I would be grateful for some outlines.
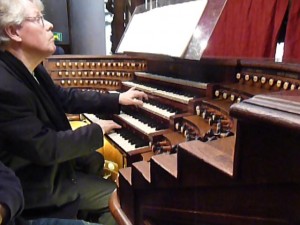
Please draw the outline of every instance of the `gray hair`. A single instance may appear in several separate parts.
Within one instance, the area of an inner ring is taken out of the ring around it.
[[[0,3],[0,48],[3,49],[8,44],[10,40],[6,33],[5,34],[5,29],[7,26],[14,25],[20,25],[23,21],[26,16],[26,8],[25,3],[28,1],[32,2],[41,12],[44,10],[44,6],[41,0],[1,0]]]

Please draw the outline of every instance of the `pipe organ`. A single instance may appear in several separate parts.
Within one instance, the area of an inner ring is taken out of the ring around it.
[[[158,32],[154,29],[145,37],[136,35],[141,33],[136,25],[126,31],[128,39],[124,38],[120,46],[125,46],[123,54],[108,56],[63,55],[50,57],[43,62],[55,83],[64,87],[79,88],[84,91],[123,92],[133,87],[147,93],[149,97],[142,107],[122,106],[120,114],[108,117],[121,125],[122,129],[106,135],[106,139],[116,152],[122,155],[122,161],[118,172],[117,189],[111,196],[109,204],[112,213],[120,225],[181,225],[185,224],[236,225],[263,225],[300,224],[300,172],[298,164],[300,156],[299,146],[300,128],[300,64],[280,63],[263,59],[217,58],[201,57],[227,0],[202,1],[203,11],[200,16],[196,7],[189,8],[188,12],[199,19],[195,29],[187,40],[178,35],[164,37],[163,32]],[[141,18],[143,28],[155,24],[143,6],[136,11],[137,18]],[[166,47],[172,40],[182,44],[188,47],[173,55],[170,47]],[[170,1],[156,1],[148,4],[156,8],[163,9]],[[108,118],[101,115],[84,115],[90,122]],[[185,23],[181,21],[173,27],[176,35]],[[150,54],[151,46],[159,47],[158,52]],[[116,17],[115,21],[124,21],[124,13],[120,17]],[[174,12],[174,8],[169,11],[163,11],[163,15]],[[136,51],[137,41],[143,45]],[[174,19],[189,17],[177,15]],[[117,4],[126,5],[122,0]],[[139,1],[132,1],[133,6]],[[158,7],[157,2],[164,3]],[[179,8],[178,14],[184,11]]]
[[[299,100],[300,80],[300,66],[296,64],[280,63],[258,60],[203,58],[199,60],[187,60],[179,58],[148,54],[129,53],[125,55],[105,56],[51,56],[44,63],[55,83],[64,87],[71,87],[86,90],[122,92],[134,87],[147,93],[150,99],[140,108],[127,106],[122,108],[121,113],[110,118],[122,125],[122,129],[107,135],[107,139],[124,157],[123,168],[119,169],[118,187],[110,200],[110,208],[119,224],[271,224],[296,224],[300,222],[299,212],[300,206],[299,172],[298,162],[299,152],[297,148],[300,128]],[[85,115],[93,121],[102,115]],[[282,204],[285,201],[289,202],[283,208]]]
[[[226,0],[202,1],[160,1],[115,1],[111,9],[114,13],[114,26],[123,26],[128,14],[123,13],[126,5],[132,14],[135,5],[141,2],[150,3],[136,8],[117,50],[119,54],[108,56],[63,55],[50,57],[43,62],[55,83],[67,88],[79,88],[84,91],[123,92],[133,87],[148,93],[149,99],[142,107],[122,106],[120,114],[111,116],[83,114],[91,123],[101,119],[111,119],[120,124],[123,128],[104,136],[109,145],[113,147],[110,152],[118,152],[123,159],[118,164],[117,190],[112,194],[109,204],[111,212],[120,225],[165,225],[200,224],[221,225],[300,224],[299,152],[298,143],[300,128],[300,68],[299,64],[277,63],[265,60],[250,60],[235,58],[208,58],[202,57],[210,38],[224,8],[228,6]],[[274,37],[267,33],[268,40],[275,40],[276,28],[279,19],[275,17],[268,25],[274,32]],[[120,38],[118,31],[113,29],[113,40]]]

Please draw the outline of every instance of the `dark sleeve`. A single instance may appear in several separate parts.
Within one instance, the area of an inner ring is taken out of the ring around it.
[[[95,114],[99,113],[104,114],[115,114],[119,113],[120,109],[119,100],[119,93],[101,93],[94,91],[82,91],[78,89],[70,88],[69,89],[63,88],[57,85],[56,88],[59,98],[66,113],[91,113]]]
[[[5,205],[9,211],[7,216],[9,216],[9,220],[13,219],[19,215],[23,209],[24,205],[24,201],[22,188],[19,180],[15,175],[13,171],[6,167],[0,162],[0,203]]]
[[[66,113],[76,114],[81,113],[104,114],[115,114],[120,112],[119,97],[119,93],[102,93],[94,91],[83,91],[79,89],[71,88],[63,88],[58,85],[55,85],[49,74],[44,67],[40,65],[36,68],[35,72],[39,73],[40,77],[37,79],[42,79],[47,88],[51,88],[51,92],[54,92],[56,96],[59,100],[63,108]]]
[[[36,101],[36,97],[27,89],[23,88],[15,83],[15,85],[6,89],[4,88],[0,89],[0,110],[1,114],[0,121],[0,133],[3,139],[10,144],[6,146],[11,153],[40,165],[49,165],[66,161],[88,154],[103,146],[103,135],[101,127],[96,124],[89,125],[79,128],[74,131],[70,130],[62,131],[58,132],[50,127],[52,125],[40,120],[38,116],[39,116],[41,108],[38,107],[39,103]]]

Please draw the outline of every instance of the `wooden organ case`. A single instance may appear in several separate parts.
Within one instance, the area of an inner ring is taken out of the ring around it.
[[[132,87],[146,92],[150,99],[140,108],[123,106],[121,114],[109,117],[122,125],[122,129],[106,137],[125,158],[117,182],[118,187],[110,199],[110,209],[119,224],[175,225],[184,224],[244,224],[300,224],[299,158],[298,141],[300,134],[300,65],[259,60],[204,58],[197,60],[154,54],[126,52],[126,54],[107,56],[54,56],[47,59],[45,65],[56,83],[65,87],[81,88],[85,91],[125,91]],[[92,121],[102,115],[85,115]]]

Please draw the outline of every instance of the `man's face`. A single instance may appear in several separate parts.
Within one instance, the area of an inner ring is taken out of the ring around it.
[[[22,50],[28,54],[32,54],[32,56],[41,57],[42,59],[51,55],[54,53],[56,46],[55,48],[53,33],[52,34],[53,25],[42,17],[42,13],[38,9],[32,2],[26,1],[28,6],[26,8],[26,17],[18,29],[18,33],[21,38],[21,46]]]

